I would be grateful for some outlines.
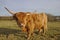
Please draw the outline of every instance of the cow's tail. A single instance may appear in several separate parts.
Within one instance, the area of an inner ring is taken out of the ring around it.
[[[11,14],[14,14],[14,12],[10,11],[7,7],[3,7]]]

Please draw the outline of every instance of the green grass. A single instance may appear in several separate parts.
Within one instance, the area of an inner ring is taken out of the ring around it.
[[[25,35],[27,35],[19,30],[22,28],[18,27],[17,23],[13,20],[0,20],[0,40],[26,40],[26,39]],[[60,40],[60,22],[48,22],[48,30],[44,36],[39,34],[35,34],[35,32],[33,38],[32,35],[30,40]]]
[[[19,28],[15,20],[7,20],[3,21],[5,20],[0,20],[0,28],[8,28],[15,29],[19,29]]]

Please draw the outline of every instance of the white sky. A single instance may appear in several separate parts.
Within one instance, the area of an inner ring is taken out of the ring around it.
[[[0,16],[9,16],[10,15],[4,8],[5,5],[7,8],[16,12],[21,11],[19,12],[23,11],[28,12],[29,11],[30,12],[34,12],[32,11],[37,10],[37,12],[42,12],[51,13],[51,14],[60,16],[60,0],[0,0]]]

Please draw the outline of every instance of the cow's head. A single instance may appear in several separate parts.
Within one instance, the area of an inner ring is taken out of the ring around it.
[[[17,13],[13,16],[19,26],[21,27],[25,26],[27,21],[26,20],[27,17],[25,13],[23,12],[19,12]]]
[[[19,27],[20,26],[21,27],[26,25],[26,13],[24,12],[16,12],[16,13],[9,10],[8,8],[4,7],[7,11],[13,15],[13,17],[16,21]]]

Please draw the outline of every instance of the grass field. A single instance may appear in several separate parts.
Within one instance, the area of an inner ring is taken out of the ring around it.
[[[11,21],[7,20],[0,20],[0,40],[26,40],[26,37],[23,35],[27,35],[25,33],[21,32],[20,28],[21,29],[22,28],[18,27],[18,26],[14,20],[9,20]],[[60,40],[60,22],[48,22],[48,30],[45,35],[46,36],[43,36],[39,34],[34,33],[34,34],[33,38],[32,36],[30,40]]]

